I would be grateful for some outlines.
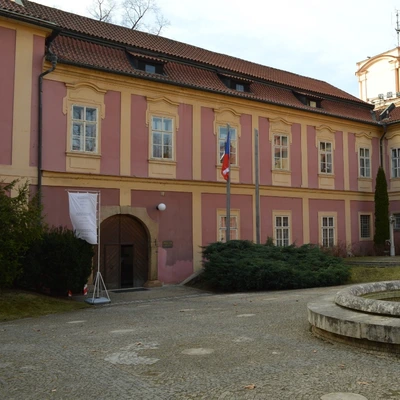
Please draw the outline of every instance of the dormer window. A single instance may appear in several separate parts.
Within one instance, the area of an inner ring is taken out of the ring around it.
[[[229,75],[218,74],[221,80],[227,88],[232,89],[238,92],[250,92],[250,85],[252,81],[242,78],[238,77],[233,77]]]
[[[298,100],[303,104],[310,107],[315,108],[321,108],[321,102],[323,99],[311,94],[297,92],[293,92],[293,93]]]
[[[243,84],[237,83],[235,85],[235,90],[242,92],[245,92],[245,86]]]
[[[145,72],[152,73],[156,73],[156,67],[155,65],[149,64],[146,63],[144,68]]]
[[[129,60],[131,64],[135,69],[143,71],[150,74],[160,74],[160,75],[164,74],[164,65],[165,61],[164,60],[149,56],[136,53],[127,52]]]

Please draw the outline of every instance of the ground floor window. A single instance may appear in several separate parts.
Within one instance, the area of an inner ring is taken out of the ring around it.
[[[360,239],[366,239],[370,240],[371,238],[371,231],[372,233],[371,224],[371,214],[361,214],[360,213],[359,218]]]
[[[320,241],[323,247],[331,247],[335,246],[336,242],[336,217],[332,215],[323,215],[320,217],[321,233]]]
[[[278,246],[289,246],[290,244],[290,215],[278,215],[274,214],[274,237],[275,245]]]
[[[227,222],[226,210],[218,210],[218,236],[217,241],[226,242]],[[239,240],[239,215],[238,211],[231,210],[230,221],[230,240]]]

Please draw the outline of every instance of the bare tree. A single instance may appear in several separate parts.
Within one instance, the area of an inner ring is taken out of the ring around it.
[[[157,4],[157,0],[93,0],[91,5],[88,9],[88,13],[95,19],[105,22],[114,22],[116,16],[118,17],[116,23],[134,30],[140,30],[159,35],[163,29],[170,25],[170,22],[165,18]]]
[[[117,9],[116,0],[93,0],[91,6],[87,10],[92,17],[100,21],[112,23],[113,22],[114,14]]]
[[[147,31],[159,35],[163,28],[167,27],[170,23],[162,14],[160,9],[157,4],[156,0],[124,0],[122,5],[123,13],[122,25],[134,29]]]

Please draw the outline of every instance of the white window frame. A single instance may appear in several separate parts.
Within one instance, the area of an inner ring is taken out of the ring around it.
[[[371,178],[371,149],[368,147],[360,147],[358,152],[359,158],[359,177],[362,178]],[[368,155],[365,154],[368,152]]]
[[[391,177],[394,178],[400,178],[400,148],[392,148],[391,151]]]
[[[231,219],[230,228],[230,240],[240,240],[240,215],[239,210],[230,210],[230,221]],[[222,242],[226,241],[226,209],[221,209],[217,211],[217,241]]]
[[[323,248],[324,247],[330,248],[336,246],[337,242],[337,213],[335,212],[330,213],[330,212],[318,212],[319,232],[319,242]],[[332,225],[330,224],[332,221]]]
[[[358,216],[359,224],[359,240],[362,241],[368,241],[372,240],[373,224],[373,222],[372,213],[364,212],[359,212]],[[362,218],[364,217],[368,217],[368,221],[369,227],[368,226],[369,232],[369,236],[364,236],[363,233],[363,227]]]
[[[334,160],[334,154],[333,152],[334,146],[333,142],[329,141],[328,141],[323,140],[319,141],[318,149],[319,165],[319,173],[322,174],[331,175],[333,174]],[[329,144],[330,150],[325,149],[328,147]],[[330,158],[330,162],[326,160]],[[330,171],[328,168],[329,164],[330,166]],[[321,148],[323,145],[324,149]],[[323,164],[325,165],[323,168]],[[324,161],[322,160],[325,159]]]
[[[273,236],[275,245],[280,247],[284,247],[292,244],[291,235],[291,211],[273,211],[273,221],[274,231]],[[286,238],[284,236],[286,232]],[[286,221],[287,225],[284,224]]]
[[[71,104],[71,136],[70,145],[71,143],[70,152],[78,153],[99,154],[99,113],[100,112],[99,107],[94,105],[76,104]],[[95,120],[87,120],[87,109],[95,110]],[[83,109],[83,118],[75,118],[75,114],[74,112],[75,108],[79,108]],[[87,139],[93,139],[94,145],[94,150],[87,150]],[[95,132],[93,136],[87,136],[87,128],[94,127]],[[79,149],[74,148],[74,139],[78,137],[81,144]],[[75,134],[74,127],[81,126],[81,131],[79,135]]]
[[[272,156],[273,168],[275,170],[289,171],[290,168],[289,163],[290,158],[289,155],[289,147],[290,139],[288,135],[278,133],[273,135],[273,144],[272,148],[273,154]],[[286,144],[282,144],[285,138]],[[286,157],[283,156],[286,150]],[[277,156],[278,153],[278,158]]]
[[[174,118],[169,116],[157,115],[152,115],[150,123],[151,123],[151,159],[157,160],[168,161],[175,161],[175,146],[174,123]],[[161,156],[155,156],[155,150],[154,146],[161,146]],[[155,119],[161,120],[161,128],[157,130],[154,126]],[[169,120],[171,128],[170,130],[165,130],[164,120]],[[171,152],[171,157],[165,157],[165,147],[169,147]],[[154,143],[154,139],[156,134],[161,136],[161,143]],[[171,143],[167,146],[164,142],[165,137],[170,136]]]
[[[230,129],[230,165],[234,167],[238,167],[238,130],[234,127],[230,126],[229,131]],[[225,152],[225,146],[227,135],[228,128],[226,124],[218,127],[218,140],[219,162],[220,166]],[[232,154],[236,155],[233,159]]]
[[[400,213],[393,213],[393,216],[395,220],[394,221],[394,229],[396,230],[400,230]]]

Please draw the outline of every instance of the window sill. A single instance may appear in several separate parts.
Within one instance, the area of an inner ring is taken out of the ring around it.
[[[328,173],[320,172],[319,171],[318,176],[323,177],[329,177],[333,178],[335,177],[334,173]]]
[[[67,157],[87,158],[89,157],[90,158],[100,159],[102,154],[89,152],[77,151],[70,151],[65,153]]]
[[[280,174],[291,175],[291,171],[289,170],[281,169],[277,169],[273,168],[272,171],[274,173]]]
[[[147,161],[151,164],[161,164],[166,165],[164,164],[172,165],[176,165],[177,163],[177,162],[173,160],[161,159],[153,158],[151,158]]]

